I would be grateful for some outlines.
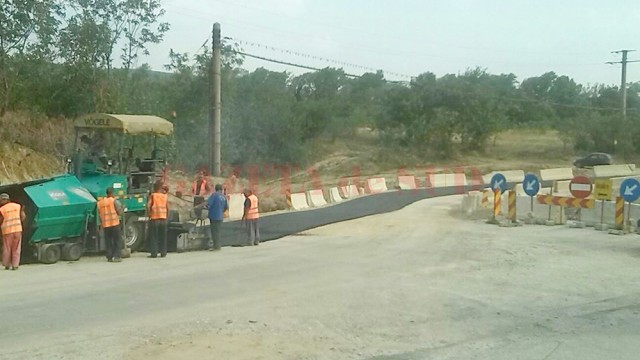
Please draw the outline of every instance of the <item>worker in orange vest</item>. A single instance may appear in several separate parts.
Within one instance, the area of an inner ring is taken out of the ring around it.
[[[260,241],[259,222],[258,224],[259,217],[258,198],[251,189],[245,189],[244,192],[245,197],[244,208],[244,212],[242,220],[246,227],[248,235],[248,241],[250,246],[255,246],[259,245]]]
[[[147,210],[149,217],[150,236],[149,243],[150,258],[156,258],[158,253],[158,246],[161,257],[165,257],[167,253],[167,227],[169,208],[167,195],[168,191],[168,187],[160,182],[156,182],[154,185],[154,191],[149,198],[147,204]]]
[[[98,201],[97,206],[106,245],[106,257],[109,262],[121,262],[121,243],[120,216],[122,216],[122,209],[121,205],[116,199],[113,194],[114,189],[110,187],[106,189],[106,197],[104,197]]]
[[[0,225],[3,241],[2,263],[6,270],[17,270],[20,264],[21,245],[23,228],[22,224],[26,219],[26,215],[21,205],[10,201],[10,196],[3,192],[0,196]]]
[[[211,192],[211,188],[207,181],[205,177],[205,172],[201,171],[197,173],[197,177],[192,186],[192,195],[195,196],[207,197]]]

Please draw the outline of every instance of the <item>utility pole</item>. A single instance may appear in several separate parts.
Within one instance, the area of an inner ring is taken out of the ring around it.
[[[210,96],[209,115],[210,119],[209,130],[210,147],[209,150],[209,164],[212,165],[212,176],[221,176],[221,28],[219,23],[213,24],[212,59],[210,85]]]
[[[628,63],[639,62],[640,60],[636,60],[630,61],[628,59],[628,53],[636,50],[630,50],[622,50],[611,52],[614,53],[622,53],[622,60],[619,62],[607,62],[607,64],[622,64],[621,86],[622,100],[622,110],[623,118],[626,118],[627,98],[627,65]]]

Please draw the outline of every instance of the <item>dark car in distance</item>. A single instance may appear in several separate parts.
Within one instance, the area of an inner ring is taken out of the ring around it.
[[[584,157],[576,159],[573,163],[574,166],[578,168],[591,167],[599,165],[611,165],[613,162],[611,155],[604,153],[593,153]]]

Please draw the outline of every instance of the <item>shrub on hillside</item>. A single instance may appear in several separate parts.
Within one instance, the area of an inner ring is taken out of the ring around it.
[[[56,118],[58,119],[51,119],[41,115],[19,112],[17,113],[7,113],[0,118],[0,140],[11,143],[15,143],[35,150],[39,152],[44,153],[58,157],[64,157],[71,152],[73,144],[73,124],[71,120]]]

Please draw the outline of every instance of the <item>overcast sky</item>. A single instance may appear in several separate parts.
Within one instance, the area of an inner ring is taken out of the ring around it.
[[[284,61],[317,67],[342,67],[349,73],[360,74],[367,71],[359,67],[348,66],[294,54],[299,53],[385,71],[387,79],[400,80],[426,72],[432,72],[439,76],[449,73],[457,73],[479,66],[493,73],[513,73],[521,80],[550,71],[569,76],[583,84],[620,84],[620,65],[606,65],[607,61],[619,61],[621,56],[610,52],[622,49],[640,49],[640,2],[636,0],[341,0],[162,0],[167,12],[163,20],[172,24],[164,42],[151,48],[151,56],[141,59],[159,71],[166,62],[169,49],[194,54],[210,34],[213,21],[221,24],[223,36],[239,40],[245,52]],[[303,72],[298,69],[247,58],[244,67],[249,70],[261,67],[276,71]],[[628,81],[640,81],[640,63],[629,64]],[[640,52],[630,53],[629,60],[640,59]]]

